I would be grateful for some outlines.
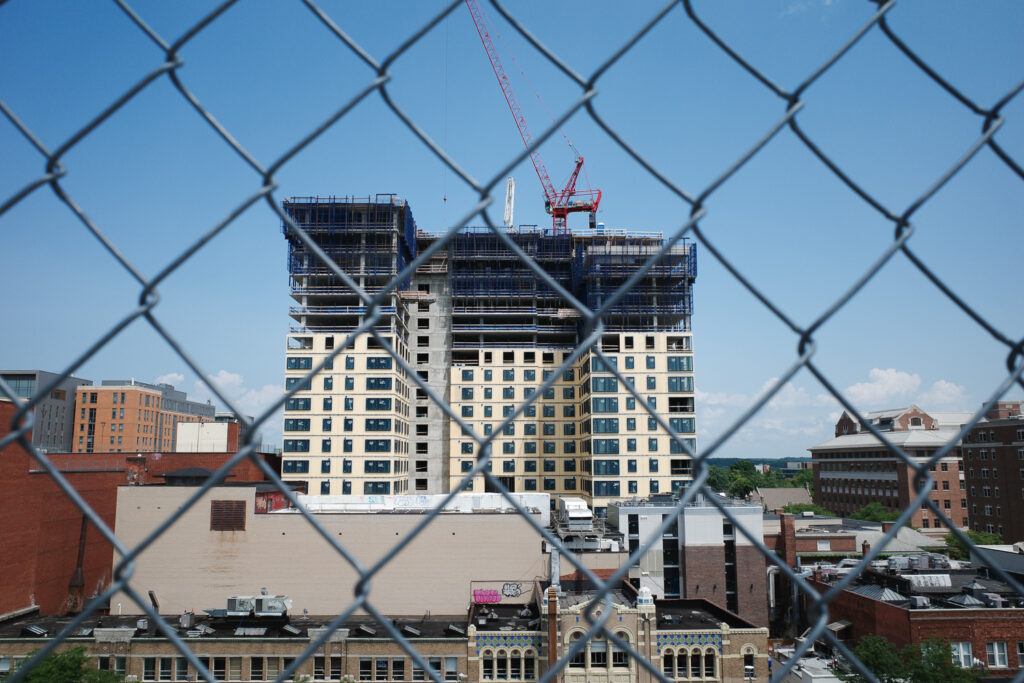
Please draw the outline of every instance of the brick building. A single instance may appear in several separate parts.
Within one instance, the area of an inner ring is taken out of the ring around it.
[[[963,447],[968,502],[972,530],[1001,534],[1003,541],[1009,544],[1024,540],[1024,414],[1024,402],[1000,402],[967,435]]]
[[[101,386],[91,386],[79,389],[76,396],[76,411],[73,435],[73,451],[80,453],[106,452],[129,453],[176,451],[177,424],[191,422],[213,422],[215,418],[214,405],[187,400],[186,394],[167,384],[156,385],[133,381],[104,380]]]
[[[966,668],[973,666],[984,667],[986,676],[994,678],[1013,677],[1024,665],[1024,601],[1005,584],[977,575],[971,570],[946,570],[930,568],[904,573],[866,571],[857,585],[839,593],[829,604],[830,629],[841,639],[852,645],[858,638],[872,634],[882,636],[898,648],[932,639],[950,642],[955,660]],[[817,574],[810,582],[819,593],[831,589],[831,583]]]
[[[835,438],[810,448],[814,473],[814,503],[845,517],[872,502],[880,502],[887,510],[897,512],[910,506],[915,495],[914,471],[901,459],[889,451],[876,437],[844,411],[835,426]],[[893,444],[917,462],[923,462],[957,436],[961,425],[970,420],[972,413],[926,413],[914,404],[904,409],[866,413],[864,417]],[[959,444],[932,467],[933,489],[930,497],[955,525],[967,527],[969,518]],[[941,522],[930,510],[916,509],[910,521],[912,526],[928,529],[940,528]]]
[[[0,449],[0,495],[5,503],[4,524],[0,525],[0,548],[4,549],[7,575],[0,589],[0,614],[37,606],[44,614],[59,614],[78,611],[84,599],[99,592],[109,583],[112,570],[113,549],[36,461],[16,443]],[[218,467],[231,455],[200,453],[176,455],[95,454],[51,453],[47,457],[108,526],[114,528],[118,486],[161,481],[161,475],[185,467]],[[262,480],[262,473],[246,459],[231,472],[237,480]],[[6,436],[16,405],[0,398],[0,437]]]

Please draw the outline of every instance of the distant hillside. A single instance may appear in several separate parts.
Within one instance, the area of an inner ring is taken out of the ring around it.
[[[767,464],[776,468],[781,467],[782,462],[811,462],[811,457],[773,458],[759,458],[754,457],[750,458],[709,458],[707,461],[708,465],[726,468],[730,467],[735,461],[746,460],[756,464]]]

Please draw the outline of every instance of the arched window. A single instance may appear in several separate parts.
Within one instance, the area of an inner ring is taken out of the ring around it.
[[[610,644],[612,649],[611,660],[611,666],[614,667],[628,668],[630,663],[627,651],[617,645],[614,642]],[[629,643],[629,634],[624,631],[618,631],[614,634],[620,639]]]
[[[522,680],[522,659],[520,651],[514,649],[511,653],[509,663],[509,676],[510,680]]]
[[[590,656],[590,666],[597,667],[603,668],[608,666],[608,643],[603,639],[594,638],[589,642]]]
[[[568,666],[582,668],[586,666],[586,648],[584,647],[570,659]],[[575,632],[570,635],[570,647],[575,646],[583,634],[579,632]]]
[[[528,648],[524,653],[523,666],[523,674],[524,680],[534,680],[536,676],[535,669],[535,664],[536,652]]]
[[[507,653],[503,651],[498,651],[495,662],[495,674],[497,679],[502,680],[506,680],[508,676],[508,662]]]
[[[675,670],[676,662],[675,651],[666,648],[662,655],[662,666],[663,674],[668,678],[675,678],[676,674]]]
[[[712,648],[707,648],[704,653],[704,674],[705,678],[714,678],[716,675],[716,651]]]
[[[700,678],[702,669],[701,664],[701,654],[699,649],[694,649],[690,654],[689,658],[690,660],[690,678]]]
[[[481,660],[482,664],[482,680],[494,680],[494,667],[493,652],[489,650],[485,650],[482,654]]]

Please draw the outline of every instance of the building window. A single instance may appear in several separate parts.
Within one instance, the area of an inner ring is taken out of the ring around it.
[[[244,500],[211,500],[210,531],[245,531],[246,507]]]
[[[988,666],[992,668],[1004,667],[1008,667],[1007,658],[1007,653],[1006,642],[990,642],[986,644],[986,650]]]

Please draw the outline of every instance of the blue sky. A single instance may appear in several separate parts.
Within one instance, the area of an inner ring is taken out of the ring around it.
[[[64,155],[66,192],[143,273],[152,275],[260,187],[260,177],[227,146],[162,75]],[[708,199],[701,227],[719,250],[799,325],[814,320],[881,254],[892,240],[893,226],[841,183],[786,129]],[[676,8],[599,80],[594,109],[680,188],[696,195],[755,143],[782,116],[785,103],[737,66]],[[374,75],[299,2],[255,1],[234,5],[182,49],[181,81],[260,163],[266,167],[370,82]],[[1005,375],[1006,350],[959,310],[899,254],[816,335],[816,365],[864,411],[917,403],[927,410],[977,409]],[[981,121],[925,76],[875,28],[804,93],[801,128],[853,178],[894,212],[900,213],[964,153],[980,135]],[[276,216],[260,203],[252,207],[162,284],[156,316],[244,410],[255,413],[281,392],[288,305],[285,245]],[[45,186],[0,216],[5,243],[1,366],[60,370],[136,305],[140,288]],[[51,150],[162,62],[162,53],[113,3],[10,0],[0,10],[0,97]],[[915,215],[910,247],[968,303],[1011,339],[1022,336],[1020,216],[1024,215],[1024,184],[988,149],[984,149]],[[466,214],[476,197],[372,94],[280,170],[275,196],[398,194],[410,200],[420,229],[438,232]],[[522,146],[466,9],[462,5],[394,63],[388,90],[393,99],[474,178],[491,179]],[[694,321],[700,440],[706,445],[795,360],[798,339],[703,249],[699,255]],[[1024,77],[1024,4],[903,0],[888,13],[891,28],[939,73],[984,107],[992,105]],[[870,18],[874,4],[857,0],[694,3],[703,20],[776,83],[791,90]],[[605,192],[599,219],[613,228],[670,232],[685,222],[690,208],[637,165],[582,111],[563,128],[585,157],[589,182]],[[659,3],[516,2],[510,8],[525,25],[581,74],[589,74],[659,10]],[[805,371],[717,453],[734,457],[797,457],[829,436],[838,406]],[[136,321],[75,373],[86,378],[168,379],[197,397],[209,394],[145,321]],[[321,6],[368,53],[381,60],[442,8],[442,2],[325,2]],[[529,85],[557,115],[579,98],[580,88],[539,56],[492,9],[487,13],[516,61],[502,53],[532,128],[537,134],[551,122]],[[0,119],[0,203],[43,173],[44,160],[5,119]],[[212,2],[136,2],[137,13],[171,42],[213,7]],[[546,224],[538,182],[528,163],[517,166],[516,222]],[[1024,160],[1024,94],[1007,104],[997,142],[1020,163]],[[573,160],[560,134],[540,149],[556,184],[567,176]],[[276,419],[265,436],[278,443],[281,427]],[[502,182],[491,217],[500,221]]]

